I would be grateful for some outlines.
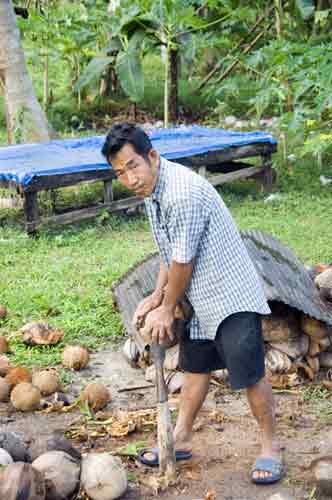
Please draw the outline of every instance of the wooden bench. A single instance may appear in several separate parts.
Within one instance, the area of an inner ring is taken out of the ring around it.
[[[34,233],[40,224],[67,224],[94,217],[104,210],[111,212],[130,209],[138,206],[143,203],[143,199],[136,197],[130,197],[115,201],[113,195],[113,183],[115,176],[111,168],[106,165],[102,168],[98,164],[98,167],[55,174],[41,171],[27,183],[9,179],[4,179],[1,173],[1,148],[0,151],[0,187],[13,188],[24,196],[24,210],[27,233]],[[199,154],[192,154],[188,156],[178,157],[173,160],[182,164],[205,176],[214,186],[240,179],[252,177],[259,179],[265,192],[270,192],[273,183],[274,173],[272,166],[272,155],[277,149],[277,142],[258,142],[244,145],[224,147]],[[38,196],[38,191],[57,189],[88,181],[102,181],[104,185],[104,201],[98,205],[82,209],[76,209],[63,213],[42,218],[39,217]],[[242,161],[254,157],[260,157],[260,163],[257,167]],[[11,150],[10,147],[4,149]]]

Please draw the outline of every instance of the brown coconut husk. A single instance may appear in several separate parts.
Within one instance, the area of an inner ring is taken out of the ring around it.
[[[65,347],[65,348],[62,354],[62,363],[64,367],[75,370],[77,371],[86,367],[89,361],[89,353],[88,349],[82,346],[76,345],[69,345]]]
[[[311,337],[318,340],[331,335],[331,327],[321,321],[320,321],[305,314],[302,314],[301,319],[301,327],[304,333],[305,333]]]
[[[0,471],[0,498],[4,500],[16,500],[20,499],[29,500],[45,500],[46,496],[46,490],[45,481],[43,475],[29,464],[21,462],[17,462],[9,465]]]
[[[97,411],[102,409],[111,401],[111,396],[110,392],[107,387],[100,383],[89,383],[85,388],[81,394],[80,398],[82,402],[86,401],[92,410]]]
[[[46,322],[42,321],[36,321],[34,322],[30,322],[25,325],[19,330],[23,335],[23,342],[29,345],[52,345],[56,344],[62,340],[64,335],[64,330],[52,327]]]
[[[3,336],[0,336],[0,354],[4,354],[10,352],[8,340]]]
[[[32,378],[30,371],[25,367],[12,367],[14,368],[10,368],[5,378],[8,383],[13,387],[20,383],[26,382],[29,383],[31,382]]]

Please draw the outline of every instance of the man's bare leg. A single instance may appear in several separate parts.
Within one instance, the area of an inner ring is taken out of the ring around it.
[[[275,411],[273,395],[271,386],[267,380],[263,378],[256,384],[248,388],[247,389],[247,395],[251,410],[258,423],[261,433],[261,442],[262,446],[261,451],[261,457],[269,457],[280,458],[280,449],[279,442],[275,434]],[[254,478],[262,478],[271,476],[271,473],[267,472],[254,472]]]
[[[210,374],[200,373],[190,373],[186,372],[184,375],[184,381],[181,392],[179,411],[176,424],[174,431],[174,440],[176,449],[187,451],[191,451],[192,447],[192,431],[194,422],[197,415],[202,406],[208,391],[210,378]]]

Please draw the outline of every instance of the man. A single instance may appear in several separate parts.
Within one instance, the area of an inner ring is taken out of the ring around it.
[[[185,294],[194,310],[187,336],[180,340],[179,367],[185,372],[177,421],[174,431],[174,439],[177,459],[191,458],[192,449],[192,431],[195,418],[203,403],[207,393],[211,371],[227,367],[232,389],[245,389],[252,412],[258,423],[261,433],[262,449],[252,469],[251,477],[254,482],[267,484],[280,480],[282,473],[279,445],[275,435],[274,405],[271,387],[264,377],[264,346],[262,336],[260,315],[270,313],[259,279],[229,212],[219,195],[209,182],[186,167],[161,158],[144,131],[132,124],[124,123],[113,126],[107,136],[102,151],[120,182],[136,195],[143,197],[155,241],[160,253],[160,269],[155,291],[139,304],[134,316],[134,323],[145,321],[144,330],[149,330],[153,341],[162,343],[172,336],[172,325],[177,301]],[[139,458],[145,465],[158,465],[158,450],[152,449],[143,451]]]

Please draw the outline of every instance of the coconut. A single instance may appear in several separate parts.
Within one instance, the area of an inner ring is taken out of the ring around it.
[[[292,365],[291,361],[287,355],[276,349],[271,348],[267,351],[265,359],[265,364],[267,369],[272,373],[286,373],[290,370]]]
[[[47,495],[47,500],[63,500],[71,497],[79,485],[80,471],[80,464],[70,455],[62,451],[50,451],[43,454],[33,461],[32,466],[37,470],[44,475],[46,483]]]
[[[31,374],[29,370],[27,368],[23,367],[13,367],[15,368],[10,368],[5,378],[5,379],[11,386],[15,386],[20,383],[27,382],[25,383],[30,383],[32,379],[31,378]]]
[[[15,462],[30,462],[31,460],[30,455],[24,442],[23,438],[20,434],[12,432],[6,431],[8,432],[0,432],[0,447],[4,449],[8,452]]]
[[[9,453],[4,449],[2,448],[0,448],[0,466],[6,466],[14,462],[13,461],[13,460]]]
[[[105,407],[111,399],[111,395],[107,387],[100,383],[89,383],[85,388],[81,394],[81,401],[87,401],[90,408],[97,411]]]
[[[5,402],[9,400],[9,398],[11,387],[8,383],[4,378],[0,377],[0,402]]]
[[[1,354],[10,352],[9,351],[9,345],[7,340],[4,336],[0,336],[0,352]]]
[[[5,306],[4,305],[0,305],[0,320],[5,319],[7,315],[7,310]]]
[[[89,351],[85,347],[68,345],[65,348],[62,354],[62,363],[65,367],[70,369],[79,370],[87,366],[89,359]]]
[[[311,337],[318,339],[322,339],[330,334],[328,326],[324,323],[320,321],[305,314],[301,315],[301,327],[304,332]]]
[[[39,408],[40,406],[41,395],[39,389],[30,383],[24,382],[15,386],[11,394],[11,402],[16,409],[22,411],[31,411]]]
[[[39,389],[42,395],[47,396],[52,394],[59,390],[60,384],[60,380],[57,371],[53,369],[48,370],[44,370],[34,373],[32,377],[32,384]]]
[[[74,458],[79,463],[81,459],[81,455],[80,451],[73,447],[70,441],[63,437],[63,436],[60,432],[54,431],[51,437],[45,440],[45,436],[39,436],[29,445],[29,450],[32,460],[36,459],[41,455],[49,451],[61,451],[65,452]]]
[[[310,465],[309,468],[311,472],[313,480],[319,488],[320,491],[330,498],[331,498],[332,494],[332,456],[328,455],[313,460]]]
[[[87,495],[93,500],[112,500],[118,498],[125,493],[127,486],[127,477],[126,472],[122,464],[121,460],[117,457],[112,456],[107,453],[92,453],[83,457],[82,461],[81,482],[83,488]]]
[[[5,355],[0,355],[0,376],[6,376],[11,367],[8,357]]]
[[[54,328],[50,326],[47,322],[40,321],[30,322],[23,326],[20,331],[23,335],[23,342],[29,345],[53,345],[61,341],[64,335],[64,331],[61,329]]]
[[[46,490],[43,475],[29,464],[21,462],[17,462],[7,466],[5,469],[0,472],[0,498],[8,500],[45,500],[46,496]]]

